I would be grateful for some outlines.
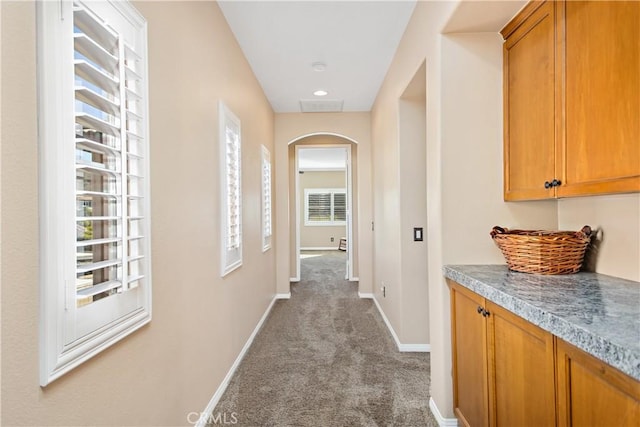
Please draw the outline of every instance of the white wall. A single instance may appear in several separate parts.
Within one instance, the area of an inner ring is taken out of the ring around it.
[[[399,230],[396,219],[399,215],[399,185],[398,100],[422,63],[426,58],[426,103],[427,143],[425,164],[427,172],[427,226],[426,230],[428,253],[429,282],[433,281],[434,276],[439,279],[441,262],[440,185],[439,125],[440,107],[440,57],[439,32],[454,9],[456,4],[445,2],[418,2],[407,28],[379,92],[371,113],[372,127],[374,182],[375,249],[374,254],[374,288],[375,296],[393,327],[400,331],[402,324],[402,296],[392,288],[385,298],[379,290],[382,283],[400,284],[400,247]],[[452,415],[446,409],[451,406],[450,380],[440,343],[445,339],[433,334],[436,325],[441,326],[447,320],[435,315],[430,303],[429,310],[430,322],[434,322],[429,333],[431,348],[431,394],[448,417]],[[429,283],[429,301],[439,301],[441,292],[433,288]],[[413,325],[419,329],[424,329],[426,325]]]
[[[585,225],[589,225],[598,232],[595,242],[595,252],[591,254],[592,263],[589,267],[597,272],[640,282],[640,193],[630,194],[611,195],[562,199],[558,201],[558,224],[560,229],[567,230],[579,230]]]
[[[336,134],[357,142],[357,166],[354,170],[358,187],[354,195],[358,210],[357,240],[358,244],[357,262],[359,281],[359,293],[372,293],[372,240],[371,223],[372,219],[371,134],[370,113],[281,113],[275,115],[275,193],[281,196],[276,200],[276,209],[280,212],[289,212],[293,202],[294,181],[289,177],[293,162],[290,156],[289,144],[303,137],[315,134],[326,135]],[[283,294],[290,293],[290,279],[293,266],[292,255],[295,251],[295,245],[292,241],[291,220],[296,216],[279,214],[276,219],[277,231],[275,236],[277,253],[277,292]],[[290,195],[288,198],[281,195]]]
[[[424,346],[429,345],[429,326],[427,248],[428,236],[424,236],[427,214],[426,178],[426,66],[423,62],[399,100],[398,123],[399,163],[400,161],[399,175],[400,191],[399,196],[400,212],[399,233],[401,252],[401,281],[397,284],[401,289],[401,301],[402,323],[396,332],[402,345],[417,344]],[[423,228],[423,241],[414,241],[414,227]]]
[[[304,171],[304,173],[299,175],[299,187],[298,198],[300,213],[300,245],[301,249],[310,248],[326,248],[337,249],[341,237],[346,237],[346,225],[332,226],[324,226],[305,225],[305,189],[316,189],[320,188],[331,189],[344,189],[346,192],[346,175],[344,171]],[[333,243],[330,238],[334,239]]]
[[[502,86],[502,37],[496,33],[477,33],[472,34],[450,34],[443,36],[442,43],[443,72],[442,87],[442,175],[443,233],[446,237],[443,241],[444,263],[504,263],[504,258],[489,236],[490,231],[495,224],[511,228],[557,229],[556,200],[509,203],[503,202]]]

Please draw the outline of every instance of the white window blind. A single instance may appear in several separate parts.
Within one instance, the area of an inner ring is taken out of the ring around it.
[[[267,250],[271,247],[272,225],[272,204],[271,189],[272,185],[270,153],[268,149],[263,144],[262,149],[261,175],[262,177],[262,227],[263,247],[263,251]]]
[[[41,283],[44,302],[41,317],[43,323],[41,383],[46,384],[91,356],[149,321],[151,316],[149,213],[147,88],[146,75],[146,21],[128,2],[38,2],[38,37],[42,190],[43,275]],[[67,201],[76,203],[74,209],[67,209]]]
[[[241,150],[241,121],[220,101],[219,106],[220,145],[221,195],[221,239],[222,243],[221,252],[222,277],[242,265],[242,202],[241,183],[242,179]]]
[[[346,222],[346,193],[342,192],[340,193],[333,193],[333,220],[339,222]]]
[[[227,123],[225,131],[226,141],[227,195],[227,250],[233,250],[239,248],[241,236],[240,233],[240,218],[241,214],[240,209],[240,139],[239,130],[233,121]]]
[[[322,193],[308,193],[307,202],[308,221],[319,222],[328,222],[332,221],[332,195],[330,192]]]
[[[310,226],[317,225],[321,226],[326,225],[342,225],[346,224],[346,193],[345,189],[305,189],[305,225]]]

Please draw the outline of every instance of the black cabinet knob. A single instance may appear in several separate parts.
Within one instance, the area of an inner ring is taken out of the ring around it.
[[[544,185],[545,189],[548,189],[554,187],[560,186],[563,183],[559,180],[554,178],[551,182],[547,181],[545,181]]]
[[[482,312],[483,317],[488,317],[490,316],[490,312],[486,310],[483,310],[483,314]]]
[[[482,314],[484,310],[481,306],[478,306],[477,308],[477,312],[478,314]]]

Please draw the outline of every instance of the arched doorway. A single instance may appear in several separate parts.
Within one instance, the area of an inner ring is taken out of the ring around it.
[[[358,211],[357,196],[358,192],[357,171],[357,143],[353,140],[342,135],[326,133],[316,133],[302,136],[289,142],[289,202],[290,252],[290,280],[294,282],[300,280],[300,270],[301,248],[305,248],[303,244],[304,229],[309,230],[309,212],[305,208],[305,202],[308,202],[309,191],[305,192],[301,185],[301,179],[302,173],[310,174],[308,165],[300,167],[300,152],[312,153],[314,149],[327,154],[329,149],[342,150],[344,154],[344,183],[342,187],[332,183],[325,186],[323,194],[329,201],[333,210],[331,220],[344,219],[345,232],[341,235],[331,236],[331,233],[314,233],[320,236],[324,235],[326,242],[320,245],[318,249],[326,248],[324,245],[338,249],[341,237],[346,239],[346,280],[357,280],[358,270],[357,256],[358,252],[357,236],[358,230]],[[341,217],[340,206],[340,191],[344,191],[344,217]],[[321,170],[328,168],[319,165],[317,169]],[[333,243],[328,239],[335,237]]]

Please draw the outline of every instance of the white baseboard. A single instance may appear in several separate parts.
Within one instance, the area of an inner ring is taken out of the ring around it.
[[[279,295],[288,295],[286,294],[276,294],[256,326],[229,370],[227,374],[210,400],[207,406],[196,423],[194,427],[205,427],[210,418],[210,417],[227,387],[231,379],[259,331],[269,314],[273,306]]]
[[[358,294],[359,298],[364,299],[372,299],[374,298],[374,294],[372,293],[362,293],[358,292]]]
[[[351,281],[355,281],[359,282],[360,281],[359,277],[353,277],[347,280]]]
[[[430,344],[402,344],[399,339],[396,333],[377,300],[374,295],[373,300],[387,327],[389,330],[396,344],[398,351],[403,352],[430,352]]]
[[[320,251],[335,250],[335,251],[339,250],[338,247],[334,246],[330,247],[301,247],[300,250],[303,251]]]
[[[275,295],[275,299],[290,299],[291,297],[291,292],[287,293],[283,293],[277,294]]]
[[[400,344],[399,347],[399,351],[402,352],[430,352],[430,344]]]
[[[377,308],[393,338],[399,350],[399,348],[401,344],[398,337],[385,314],[380,305],[375,297],[373,297],[373,300]]]
[[[290,282],[298,282],[300,281],[300,277],[292,277],[294,278],[290,278]]]
[[[440,427],[458,427],[458,420],[455,418],[444,418],[438,408],[435,402],[431,396],[429,402],[429,407],[437,422]]]

